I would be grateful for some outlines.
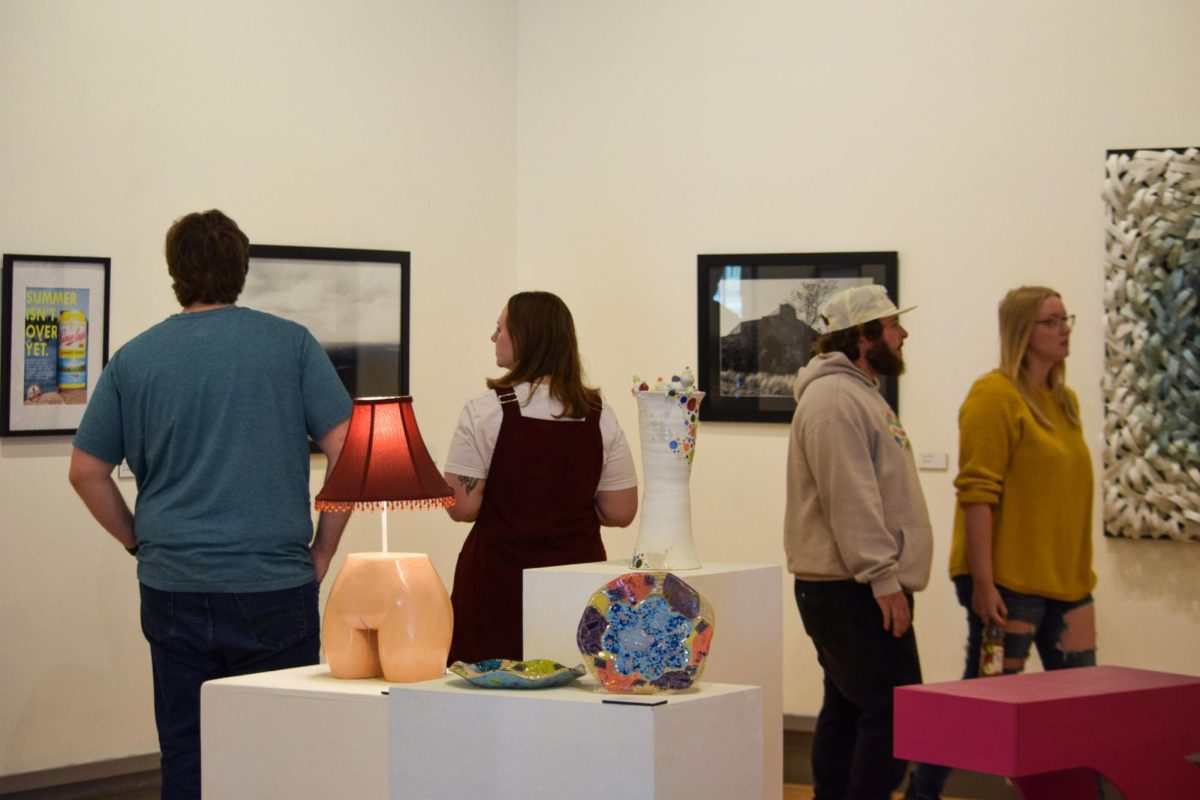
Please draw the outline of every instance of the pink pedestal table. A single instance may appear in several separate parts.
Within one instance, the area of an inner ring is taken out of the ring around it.
[[[1027,800],[1094,800],[1098,793],[1093,771],[1103,774],[1129,800],[1166,800],[1170,798],[1200,798],[1200,769],[1185,758],[1200,751],[1200,678],[1113,666],[1102,666],[896,688],[894,753],[897,757],[1010,777]]]

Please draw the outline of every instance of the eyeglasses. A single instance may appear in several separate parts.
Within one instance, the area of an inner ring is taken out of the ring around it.
[[[1048,328],[1054,328],[1061,329],[1065,327],[1073,327],[1076,319],[1075,313],[1063,316],[1053,316],[1045,319],[1037,320],[1036,324],[1044,326]]]

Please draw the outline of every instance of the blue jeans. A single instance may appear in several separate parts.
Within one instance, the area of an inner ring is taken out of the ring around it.
[[[813,641],[824,673],[824,696],[813,739],[812,758],[815,800],[887,800],[902,780],[908,763],[893,757],[893,687],[922,682],[914,629],[912,627],[899,639],[883,628],[882,614],[869,586],[851,581],[795,581],[795,596],[806,632]],[[905,594],[911,610],[913,602],[912,595]]]
[[[1066,651],[1058,646],[1066,627],[1065,618],[1069,612],[1093,603],[1091,595],[1077,601],[1068,602],[1021,594],[996,586],[1008,612],[1008,620],[1029,623],[1035,629],[1031,632],[1004,632],[1004,655],[1006,663],[1009,659],[1027,660],[1032,645],[1036,647],[1045,671],[1096,665],[1096,650]],[[967,611],[968,637],[963,679],[978,678],[983,623],[972,609],[972,580],[969,574],[953,578],[958,599]],[[935,800],[939,797],[953,768],[918,762],[911,776],[906,800]],[[1023,671],[1005,665],[1004,673],[1011,674]]]
[[[141,625],[151,651],[155,700],[155,714],[161,754],[163,800],[200,798],[200,687],[207,680],[319,663],[320,635],[317,582],[278,591],[247,593],[171,593],[141,585]]]

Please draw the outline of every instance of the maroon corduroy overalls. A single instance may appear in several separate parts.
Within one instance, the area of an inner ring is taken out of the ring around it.
[[[454,633],[448,661],[474,662],[494,658],[522,659],[522,569],[606,560],[594,501],[603,463],[603,444],[599,426],[600,408],[593,408],[583,421],[548,420],[523,417],[516,397],[510,388],[496,387],[504,414],[486,480],[480,513],[459,554],[453,583]]]

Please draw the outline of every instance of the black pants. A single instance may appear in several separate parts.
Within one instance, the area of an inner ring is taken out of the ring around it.
[[[893,687],[921,682],[920,664],[913,627],[898,639],[883,627],[882,614],[869,586],[850,581],[795,581],[796,599],[805,629],[815,645],[824,674],[824,696],[813,741],[814,800],[887,800],[903,778],[907,762],[893,758]],[[911,594],[905,593],[911,609],[914,601]]]

